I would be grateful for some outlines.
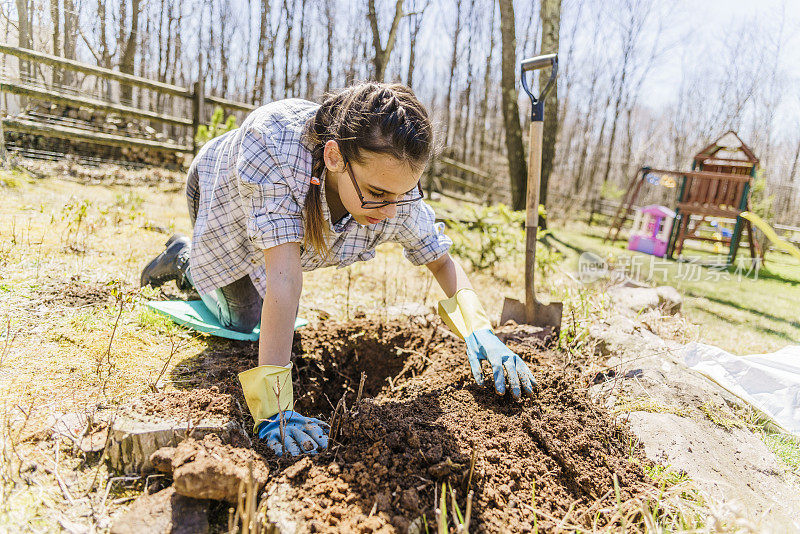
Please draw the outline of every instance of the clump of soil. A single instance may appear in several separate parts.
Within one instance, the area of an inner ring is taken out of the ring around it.
[[[569,522],[591,526],[600,508],[599,526],[611,519],[615,475],[623,501],[636,494],[649,480],[640,466],[645,460],[640,452],[631,452],[631,439],[603,409],[590,402],[584,381],[566,367],[560,353],[546,351],[524,331],[507,333],[508,344],[530,364],[539,385],[536,396],[519,401],[494,393],[489,368],[485,368],[485,386],[477,386],[471,376],[463,342],[445,330],[436,318],[381,323],[362,318],[346,323],[327,322],[316,327],[302,329],[296,339],[295,410],[328,419],[343,396],[345,401],[334,418],[330,450],[305,459],[275,458],[264,444],[255,439],[254,448],[273,465],[270,484],[281,486],[280,502],[271,501],[300,522],[300,530],[334,532],[363,530],[406,531],[410,522],[424,513],[430,524],[442,482],[450,482],[463,511],[468,491],[474,491],[472,528],[492,532],[531,531],[536,509],[540,528],[554,528],[557,524],[546,517],[563,518],[571,509]],[[256,344],[239,345],[238,350],[212,349],[199,361],[210,380],[221,380],[220,389],[241,397],[235,374],[256,364]],[[362,371],[366,373],[362,400],[353,407]],[[477,459],[470,479],[471,456],[474,450]],[[608,498],[602,507],[595,502]]]
[[[182,442],[176,447],[164,447],[151,455],[151,462],[160,471],[172,475],[176,492],[181,495],[198,499],[224,500],[233,503],[237,502],[240,483],[250,484],[252,471],[252,481],[257,492],[263,487],[267,480],[269,469],[260,456],[253,450],[222,443],[218,436],[211,434],[200,440],[190,438]]]
[[[220,393],[219,387],[205,388],[183,391],[161,392],[145,395],[134,400],[124,408],[125,415],[142,421],[155,422],[166,420],[197,421],[205,419],[238,420],[242,419],[242,411],[236,398],[228,394]]]

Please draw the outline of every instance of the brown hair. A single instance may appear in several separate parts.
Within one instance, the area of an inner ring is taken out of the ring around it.
[[[401,84],[362,82],[326,96],[315,116],[307,125],[303,141],[312,154],[312,177],[320,178],[325,168],[323,157],[324,145],[330,140],[335,140],[343,157],[348,161],[363,163],[363,151],[384,154],[408,163],[416,169],[425,168],[431,155],[433,143],[433,132],[427,112],[409,87]],[[327,256],[328,249],[325,239],[327,228],[323,217],[320,187],[312,185],[309,189],[305,202],[306,209],[304,245],[311,245],[320,255]]]

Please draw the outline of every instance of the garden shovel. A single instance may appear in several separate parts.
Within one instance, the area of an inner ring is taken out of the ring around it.
[[[521,75],[523,88],[531,99],[532,107],[529,142],[529,152],[526,207],[525,302],[509,298],[505,298],[501,315],[501,325],[510,319],[519,324],[528,324],[546,329],[551,328],[551,333],[557,336],[560,330],[563,306],[562,302],[541,303],[536,299],[534,283],[538,220],[539,192],[540,185],[544,106],[545,99],[553,84],[557,73],[557,54],[548,54],[527,59],[521,62]],[[551,67],[550,78],[538,99],[528,87],[526,72]]]

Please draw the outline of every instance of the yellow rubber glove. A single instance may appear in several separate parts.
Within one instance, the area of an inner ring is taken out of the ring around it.
[[[486,329],[491,329],[491,324],[474,290],[469,288],[464,288],[456,292],[453,297],[438,302],[438,313],[451,330],[465,340],[475,331]]]
[[[291,376],[292,362],[284,366],[264,365],[243,372],[238,375],[242,387],[246,402],[255,422],[254,433],[261,423],[282,411],[293,411],[293,384]]]
[[[476,384],[483,385],[481,362],[485,360],[489,362],[492,368],[495,387],[498,394],[505,394],[507,380],[513,396],[518,399],[522,393],[532,395],[535,381],[526,363],[508,348],[493,332],[485,311],[481,305],[474,290],[465,288],[456,292],[453,297],[439,302],[438,309],[439,314],[450,329],[466,341],[468,359]]]

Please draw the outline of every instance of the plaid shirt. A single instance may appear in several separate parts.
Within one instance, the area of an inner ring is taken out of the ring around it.
[[[306,123],[313,118],[320,105],[298,99],[287,99],[268,104],[254,110],[239,128],[206,143],[196,157],[189,172],[198,172],[198,191],[187,187],[189,201],[199,198],[190,258],[190,267],[196,290],[206,294],[248,275],[263,296],[266,288],[265,264],[262,250],[290,242],[302,243],[304,236],[305,198],[311,183],[312,156],[301,140]],[[334,224],[327,207],[323,175],[321,186],[323,213],[330,230],[327,242],[331,250],[327,258],[320,257],[311,247],[302,247],[301,264],[303,272],[334,265],[341,267],[374,258],[376,246],[384,242],[397,242],[404,246],[404,256],[415,265],[427,264],[445,254],[453,242],[442,233],[443,225],[436,224],[433,210],[422,201],[399,206],[396,217],[374,225],[361,226],[349,214]]]

